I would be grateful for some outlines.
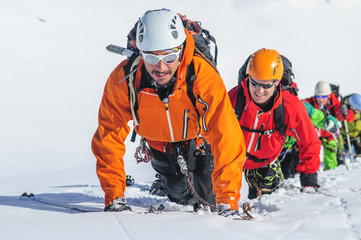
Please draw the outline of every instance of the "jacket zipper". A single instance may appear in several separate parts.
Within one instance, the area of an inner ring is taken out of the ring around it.
[[[208,132],[208,129],[206,125],[205,117],[209,109],[209,105],[198,96],[198,102],[202,104],[206,107],[206,109],[202,117],[202,125],[205,132]]]
[[[256,132],[252,132],[252,133],[249,145],[248,144],[247,152],[250,152],[251,151],[251,147],[253,143],[255,136]],[[258,124],[259,118],[258,119],[259,113],[261,111],[257,110],[256,118],[254,123],[253,130],[256,130],[256,128]]]
[[[185,111],[184,109],[184,117],[183,132],[182,139],[186,139],[188,130],[188,123],[189,119],[188,115],[189,111],[187,108]]]
[[[169,110],[168,103],[166,103],[165,106],[166,113],[169,127],[170,131],[170,134],[172,142],[174,142],[173,128],[172,127],[170,116]]]
[[[262,133],[258,133],[258,135],[256,143],[254,150],[255,153],[258,149],[258,145],[259,147],[260,145],[261,138],[263,134]],[[262,131],[264,126],[264,124],[262,124],[260,128],[260,131]]]

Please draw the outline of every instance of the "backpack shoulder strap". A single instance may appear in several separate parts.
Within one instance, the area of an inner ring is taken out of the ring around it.
[[[196,74],[195,73],[194,65],[193,61],[189,64],[191,65],[188,65],[186,73],[186,74],[187,94],[192,103],[197,114],[199,129],[201,129],[200,122],[200,114],[196,106],[196,98],[193,91],[194,82],[197,78]]]
[[[189,66],[188,64],[186,75],[187,93],[187,94],[191,101],[194,107],[196,108],[196,98],[193,92],[194,81],[195,81],[197,77],[195,73],[194,65],[193,60],[190,64]]]
[[[284,119],[284,100],[282,95],[282,102],[274,111],[274,119],[276,127],[276,130],[280,132],[283,136],[286,136],[286,127]]]
[[[133,118],[136,124],[137,125],[138,125],[139,119],[137,113],[138,107],[137,96],[138,92],[136,90],[136,85],[140,85],[135,83],[140,80],[140,77],[136,75],[139,70],[139,55],[135,54],[133,54],[129,59],[128,63],[124,66],[125,78],[120,81],[122,81],[125,79],[127,83],[128,91],[128,97],[130,102]],[[134,128],[131,139],[131,142],[135,142],[136,138],[136,133]]]
[[[235,113],[239,122],[240,118],[241,120],[242,115],[245,105],[246,98],[244,92],[242,85],[238,85],[240,86],[239,89],[237,96],[235,109]]]

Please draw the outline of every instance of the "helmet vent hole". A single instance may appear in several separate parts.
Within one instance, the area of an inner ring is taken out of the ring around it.
[[[176,40],[178,37],[178,31],[172,31],[172,35]]]

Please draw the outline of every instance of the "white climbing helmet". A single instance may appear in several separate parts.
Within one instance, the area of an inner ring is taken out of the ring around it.
[[[136,34],[136,44],[138,48],[142,51],[156,51],[168,49],[180,46],[186,40],[186,36],[182,22],[182,21],[178,14],[170,10],[166,9],[159,9],[157,10],[150,10],[145,13],[140,19],[138,23]]]
[[[315,95],[322,96],[327,96],[331,94],[332,93],[330,84],[328,82],[324,81],[320,81],[316,84],[315,89]]]

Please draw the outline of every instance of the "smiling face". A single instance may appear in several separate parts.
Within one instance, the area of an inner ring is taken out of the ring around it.
[[[254,102],[258,104],[263,104],[270,100],[271,96],[272,97],[275,90],[279,83],[278,81],[273,79],[267,80],[260,80],[250,76],[249,81],[249,88],[251,96]]]
[[[142,53],[142,57],[144,60],[144,64],[146,68],[146,69],[151,76],[154,81],[159,85],[166,85],[170,80],[174,74],[177,70],[179,63],[179,56],[181,49],[177,52],[167,50],[163,50],[161,51],[154,51],[150,52]],[[150,63],[156,62],[157,58],[160,60],[157,63],[153,64]],[[177,55],[175,60],[173,62],[174,56],[172,56],[175,54]],[[148,61],[147,62],[148,57],[153,61]]]

